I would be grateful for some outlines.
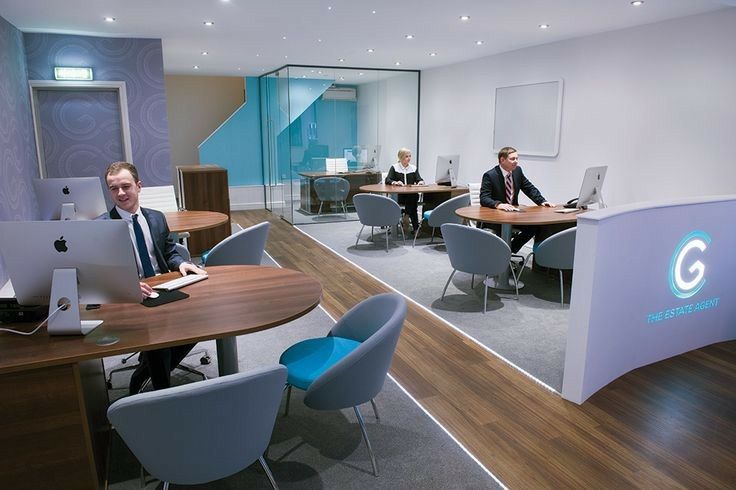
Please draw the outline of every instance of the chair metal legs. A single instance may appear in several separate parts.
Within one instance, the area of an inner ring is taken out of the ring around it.
[[[287,395],[285,407],[284,417],[288,416],[290,400],[291,396],[292,389],[292,385],[287,385],[286,390],[287,388]]]
[[[564,293],[563,278],[563,274],[562,269],[559,269],[560,287],[560,293],[561,307],[564,308]]]
[[[380,421],[380,418],[378,413],[376,404],[373,398],[370,401],[373,408],[376,420]]]
[[[356,240],[355,246],[357,247],[359,240],[365,226],[366,225],[362,225],[361,229],[358,234]]]
[[[321,200],[320,205],[318,211],[318,218],[321,213],[323,205],[323,203]]]
[[[373,469],[374,476],[378,477],[378,470],[376,461],[367,433],[363,419],[358,407],[354,406],[354,410],[359,423],[360,428],[369,453]]]
[[[265,472],[273,489],[278,490],[278,486],[277,485],[270,469],[263,456],[261,456],[258,460]]]
[[[447,288],[449,285],[454,275],[457,271],[458,270],[454,269],[453,270],[448,279],[444,287],[443,292],[441,297],[441,301],[443,301]]]
[[[485,314],[487,309],[487,300],[488,280],[488,275],[485,275],[484,286],[484,299],[483,314]]]

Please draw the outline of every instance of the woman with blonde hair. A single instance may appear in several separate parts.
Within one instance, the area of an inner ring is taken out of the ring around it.
[[[385,184],[401,186],[422,185],[425,183],[417,170],[416,166],[410,164],[412,154],[410,150],[406,148],[401,148],[398,152],[398,162],[391,167],[385,180]],[[419,194],[398,194],[398,203],[404,206],[404,212],[411,219],[412,232],[415,234],[419,226],[418,213],[417,211],[419,198]]]

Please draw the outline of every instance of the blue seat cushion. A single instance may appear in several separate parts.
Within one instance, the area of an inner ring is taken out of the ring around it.
[[[308,389],[312,382],[327,370],[359,346],[361,342],[340,337],[328,336],[328,337],[309,339],[300,342],[288,348],[281,356],[279,362],[287,367],[288,371],[287,383],[304,390]]]
[[[431,215],[432,211],[433,210],[428,210],[423,212],[423,218],[426,220],[428,220]]]

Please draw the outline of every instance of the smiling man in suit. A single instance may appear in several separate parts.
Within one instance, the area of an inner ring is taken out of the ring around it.
[[[536,204],[551,207],[555,206],[545,199],[540,192],[524,175],[522,169],[518,165],[518,151],[511,147],[503,147],[498,154],[498,165],[486,172],[483,176],[480,193],[480,205],[505,211],[516,211],[518,204],[518,197],[520,190]],[[513,237],[510,246],[513,254],[517,252],[536,234],[538,226],[523,226],[519,228],[520,232]],[[500,225],[491,225],[498,235],[500,233]]]
[[[177,270],[184,276],[188,273],[207,274],[204,270],[185,260],[176,250],[175,244],[169,233],[169,229],[164,215],[160,211],[139,207],[139,195],[142,185],[135,166],[126,162],[115,162],[109,166],[105,174],[105,179],[111,199],[115,205],[109,212],[109,219],[122,219],[128,223],[131,240],[133,244],[140,277],[142,278]],[[141,352],[139,365],[131,377],[129,390],[132,395],[139,392],[146,379],[150,377],[154,390],[170,387],[170,373],[196,344],[190,344],[174,347]],[[148,284],[140,282],[142,298],[148,298],[154,290]]]

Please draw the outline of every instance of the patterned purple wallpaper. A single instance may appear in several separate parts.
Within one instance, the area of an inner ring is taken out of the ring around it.
[[[22,33],[0,16],[0,220],[30,220],[38,218],[38,208],[31,181],[39,176],[33,134],[27,72]],[[0,256],[0,285],[4,284],[8,278],[3,262]]]
[[[53,80],[53,66],[87,66],[93,68],[95,80],[116,81],[126,82],[133,157],[133,163],[138,167],[141,178],[147,185],[171,185],[170,152],[161,40],[155,39],[106,38],[38,33],[25,33],[24,37],[29,79]],[[67,120],[79,128],[92,121],[77,108],[69,111],[78,113],[75,120]],[[109,161],[99,161],[99,174],[103,173]],[[88,145],[87,136],[80,136],[78,144]],[[60,169],[68,165],[64,162],[60,162]],[[67,131],[67,137],[74,133]]]

